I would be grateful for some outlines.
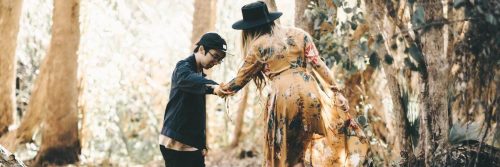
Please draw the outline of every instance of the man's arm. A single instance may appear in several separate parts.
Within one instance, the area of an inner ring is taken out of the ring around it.
[[[176,69],[174,73],[174,76],[178,78],[176,80],[178,88],[180,88],[182,92],[183,91],[195,94],[212,94],[214,89],[207,86],[208,84],[213,85],[219,85],[215,81],[209,80],[198,74],[187,65],[183,62],[178,64]]]

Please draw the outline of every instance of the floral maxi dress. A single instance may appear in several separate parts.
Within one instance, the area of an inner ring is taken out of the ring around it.
[[[233,80],[223,86],[223,90],[238,91],[257,74],[261,71],[267,77],[272,91],[268,97],[265,114],[267,121],[265,131],[264,166],[292,166],[298,163],[304,163],[304,157],[313,139],[314,134],[325,137],[323,150],[319,159],[320,166],[357,166],[361,158],[367,153],[360,145],[366,145],[366,142],[362,142],[357,138],[353,140],[345,135],[349,130],[348,115],[342,111],[335,104],[335,98],[328,97],[317,82],[318,78],[331,85],[334,83],[333,75],[320,57],[311,37],[301,29],[276,26],[272,34],[263,35],[252,41],[249,49],[244,59],[244,63]],[[358,127],[354,133],[363,134]],[[313,72],[321,77],[315,77]]]

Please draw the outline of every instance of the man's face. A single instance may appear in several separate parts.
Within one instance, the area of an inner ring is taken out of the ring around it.
[[[225,57],[225,53],[219,50],[212,49],[208,51],[207,52],[205,55],[205,62],[203,64],[203,68],[205,69],[209,69],[216,65],[220,64],[224,58]]]

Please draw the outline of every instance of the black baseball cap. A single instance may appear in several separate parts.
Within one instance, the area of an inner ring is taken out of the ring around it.
[[[221,36],[216,33],[210,32],[206,33],[205,33],[196,44],[197,45],[202,45],[210,48],[219,50],[223,52],[226,52],[227,48],[227,46],[226,42]]]

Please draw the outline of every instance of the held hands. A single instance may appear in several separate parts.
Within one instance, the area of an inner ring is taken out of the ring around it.
[[[214,85],[214,94],[220,97],[225,97],[229,95],[234,95],[235,93],[235,92],[224,90],[223,90],[222,86],[225,84],[221,83],[220,85]]]

